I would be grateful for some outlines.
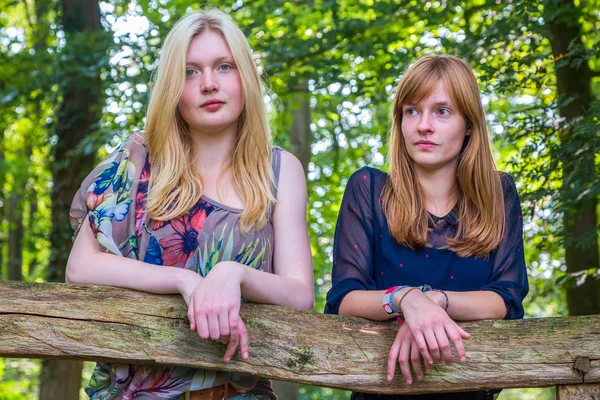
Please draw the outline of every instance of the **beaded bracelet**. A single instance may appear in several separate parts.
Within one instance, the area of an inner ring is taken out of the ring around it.
[[[432,291],[433,290],[431,286],[427,284],[425,284],[418,287],[423,293],[424,293],[428,291]]]

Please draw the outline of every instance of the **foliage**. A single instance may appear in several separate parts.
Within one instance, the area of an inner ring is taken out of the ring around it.
[[[561,63],[587,63],[592,70],[600,71],[600,2],[596,0],[577,1],[583,46],[572,46],[562,59],[553,58],[546,18],[562,11],[555,1],[532,0],[396,1],[360,0],[291,2],[280,0],[237,1],[225,7],[213,0],[194,3],[183,0],[117,0],[101,3],[103,25],[114,39],[100,67],[106,99],[98,133],[90,136],[75,151],[100,158],[134,129],[142,129],[152,73],[163,37],[176,20],[192,8],[220,7],[231,14],[249,38],[271,94],[270,101],[275,142],[287,149],[290,145],[289,131],[292,120],[288,105],[296,84],[308,81],[313,141],[308,177],[309,193],[309,224],[315,271],[316,311],[322,311],[330,280],[332,241],[340,200],[349,175],[364,164],[385,168],[386,141],[389,107],[395,85],[405,67],[419,55],[431,53],[455,54],[466,58],[477,71],[484,97],[495,154],[500,168],[516,175],[524,212],[526,253],[531,289],[526,306],[527,316],[566,315],[564,284],[577,284],[577,278],[566,276],[562,207],[581,196],[598,197],[600,184],[585,186],[576,180],[566,197],[561,197],[562,181],[561,163],[565,150],[560,141],[565,122],[560,118],[555,67]],[[53,185],[50,164],[62,84],[56,72],[69,66],[75,69],[88,50],[84,43],[70,49],[59,21],[58,0],[0,0],[0,130],[2,135],[0,155],[0,278],[7,278],[8,231],[13,222],[6,207],[12,196],[23,195],[23,271],[25,280],[42,280],[49,266],[51,218],[50,191]],[[600,79],[594,78],[591,89],[595,100],[584,118],[574,127],[575,139],[570,145],[595,148],[597,173],[599,164]],[[0,386],[0,399],[35,387],[37,371],[29,361],[5,361]],[[348,394],[326,389],[302,387],[301,398],[348,398]],[[598,277],[597,267],[584,276]],[[576,137],[590,137],[590,131],[594,140],[578,141]],[[511,398],[507,391],[500,398]]]

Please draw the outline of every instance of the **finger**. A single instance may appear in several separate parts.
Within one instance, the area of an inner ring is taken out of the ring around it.
[[[446,331],[443,327],[438,327],[435,331],[435,336],[441,352],[442,357],[446,364],[446,365],[450,365],[452,362],[452,354]]]
[[[188,311],[187,315],[190,323],[190,328],[193,332],[196,328],[196,327],[194,315],[194,295],[190,296],[190,301],[188,307]]]
[[[207,317],[204,313],[200,313],[196,311],[195,314],[196,329],[199,335],[202,339],[207,339],[210,337],[209,333]]]
[[[410,353],[410,357],[413,368],[413,369],[418,380],[421,380],[423,377],[423,373],[421,365],[421,355],[417,345],[414,339],[411,343]]]
[[[224,309],[219,312],[218,316],[218,320],[220,333],[221,338],[225,336],[229,336],[230,334],[229,321],[229,313],[227,309]]]
[[[242,319],[240,317],[239,320],[239,336],[240,350],[243,359],[248,359],[249,355],[249,345],[248,334],[244,323]]]
[[[417,345],[422,356],[425,361],[426,366],[426,370],[429,366],[433,364],[433,360],[431,354],[430,354],[428,349],[427,344],[422,333],[420,331],[416,332],[412,332],[413,339],[416,341]]]
[[[240,341],[239,340],[239,322],[240,318],[239,313],[239,307],[235,307],[230,310],[228,317],[229,318],[230,340]]]
[[[463,342],[457,326],[450,325],[446,330],[448,338],[452,341],[456,350],[457,358],[462,362],[466,362],[466,355]]]
[[[458,328],[460,335],[463,339],[470,339],[471,337],[471,335],[465,331],[458,325],[456,323],[456,327]]]
[[[395,374],[396,366],[399,355],[401,344],[401,337],[399,332],[396,337],[388,354],[387,377],[388,381],[392,380]]]
[[[399,357],[399,361],[401,372],[407,384],[412,384],[412,377],[410,368],[409,364],[410,352],[411,347],[410,343],[403,342],[400,349]]]
[[[423,333],[426,340],[428,348],[433,360],[437,362],[441,361],[441,358],[439,350],[439,346],[436,338],[432,330],[430,329],[429,329]]]
[[[218,315],[218,319],[220,335],[219,340],[222,344],[226,344],[229,342],[230,338],[229,317],[227,309],[223,309]]]
[[[227,348],[224,356],[224,360],[225,362],[229,362],[233,356],[234,356],[239,343],[239,340],[235,339],[237,340],[230,340],[227,344]]]
[[[211,339],[216,341],[220,339],[221,334],[220,336],[219,322],[218,318],[216,314],[211,313],[207,316],[208,322],[208,326],[210,337]]]

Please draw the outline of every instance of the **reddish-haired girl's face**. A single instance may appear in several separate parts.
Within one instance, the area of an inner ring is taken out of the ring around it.
[[[244,106],[243,94],[241,77],[228,44],[221,34],[208,29],[191,40],[186,57],[186,79],[183,93],[179,101],[179,111],[192,132],[196,131],[204,133],[218,133],[237,128],[237,122]]]
[[[444,84],[440,81],[428,96],[415,104],[404,104],[402,108],[402,132],[408,153],[418,168],[429,170],[435,170],[450,167],[455,167],[466,136],[470,134],[467,130],[467,121],[464,115],[451,101]]]

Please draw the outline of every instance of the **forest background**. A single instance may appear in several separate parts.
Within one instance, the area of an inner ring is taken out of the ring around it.
[[[495,158],[500,169],[515,175],[524,210],[526,255],[531,289],[526,301],[526,317],[600,314],[598,212],[600,149],[600,0],[484,0],[450,1],[304,0],[299,1],[267,0],[191,2],[187,0],[0,0],[0,253],[0,279],[32,281],[63,281],[72,232],[68,220],[69,204],[83,177],[130,132],[143,128],[146,105],[161,42],[174,22],[191,9],[217,7],[230,14],[248,37],[270,93],[264,97],[273,119],[272,129],[275,143],[296,154],[306,169],[309,195],[308,216],[315,271],[316,313],[323,310],[325,295],[331,284],[332,237],[341,198],[348,177],[364,164],[386,169],[385,160],[389,110],[395,87],[405,67],[419,55],[435,53],[455,54],[466,59],[476,70],[481,86]],[[0,399],[84,399],[82,388],[94,363],[13,359],[0,359]],[[349,392],[287,384],[284,399],[349,399]],[[554,399],[551,388],[504,391],[499,399]]]

